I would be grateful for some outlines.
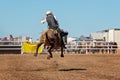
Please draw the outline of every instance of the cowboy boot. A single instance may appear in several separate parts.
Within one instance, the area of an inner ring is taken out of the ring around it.
[[[68,32],[64,32],[64,36],[67,36],[68,34]]]

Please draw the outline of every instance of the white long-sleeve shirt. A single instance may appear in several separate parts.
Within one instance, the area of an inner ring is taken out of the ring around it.
[[[43,18],[41,21],[42,25],[43,24],[46,22],[46,18]],[[56,16],[54,16],[54,17],[57,21]]]

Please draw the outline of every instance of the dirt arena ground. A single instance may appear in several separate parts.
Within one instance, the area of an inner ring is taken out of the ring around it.
[[[47,55],[45,54],[40,54],[36,57],[33,56],[33,54],[0,54],[0,80],[120,80],[120,54],[82,54],[65,54],[65,58],[61,58],[59,53],[55,53],[54,55],[53,53],[53,58],[49,60],[46,59]]]

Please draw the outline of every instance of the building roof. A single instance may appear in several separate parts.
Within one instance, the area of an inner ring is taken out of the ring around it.
[[[96,31],[99,32],[101,33],[102,32],[108,32],[110,30],[120,30],[120,28],[110,28],[112,29],[107,29],[100,31]]]
[[[85,41],[89,41],[94,40],[89,37],[86,37],[82,35],[82,37],[81,35],[79,39],[78,37],[78,40]]]

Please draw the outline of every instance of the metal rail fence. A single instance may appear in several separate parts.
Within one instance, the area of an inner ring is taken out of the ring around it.
[[[105,52],[109,54],[111,51],[111,50],[116,51],[116,50],[120,50],[120,45],[117,45],[118,48],[114,48],[115,45],[110,45],[109,43],[107,42],[95,42],[98,43],[108,43],[108,44],[103,45],[99,45],[99,47],[94,47],[91,45],[88,44],[91,42],[85,42],[85,44],[84,45],[78,44],[81,42],[74,44],[68,44],[66,45],[67,49],[65,49],[65,53],[66,52],[70,53],[68,52],[73,53],[71,52],[79,53],[83,53],[88,54],[90,52],[94,53],[99,51],[100,52]],[[19,54],[17,53],[23,54],[23,50],[22,52],[23,48],[22,50],[23,46],[23,42],[21,41],[0,41],[0,53],[15,53]],[[43,50],[44,52],[44,49]]]
[[[1,54],[6,53],[13,53],[11,54],[15,53],[17,54],[30,53],[35,53],[36,52],[36,48],[37,44],[36,42],[31,43],[27,41],[21,42],[23,41],[0,41],[0,53],[3,53]],[[42,45],[38,50],[39,53],[41,53],[43,49],[42,50]]]
[[[99,52],[104,53],[105,52],[109,54],[112,50],[113,53],[116,53],[119,49],[120,51],[120,45],[112,45],[108,42],[97,42],[95,43],[100,43],[102,44],[98,46],[97,44],[97,46],[89,45],[90,42],[85,42],[85,44],[83,45],[78,43],[82,43],[80,42],[79,42],[75,44],[68,44],[66,45],[67,49],[64,51],[69,53],[70,51],[72,53],[73,52],[78,53],[76,52],[80,53],[84,53],[88,54],[89,52],[96,53],[94,52]],[[104,44],[101,43],[108,43],[103,45]],[[116,47],[117,47],[117,48],[116,49]]]
[[[22,42],[20,41],[0,41],[0,53],[15,53],[20,54],[18,53],[22,54],[23,53],[22,50]]]

